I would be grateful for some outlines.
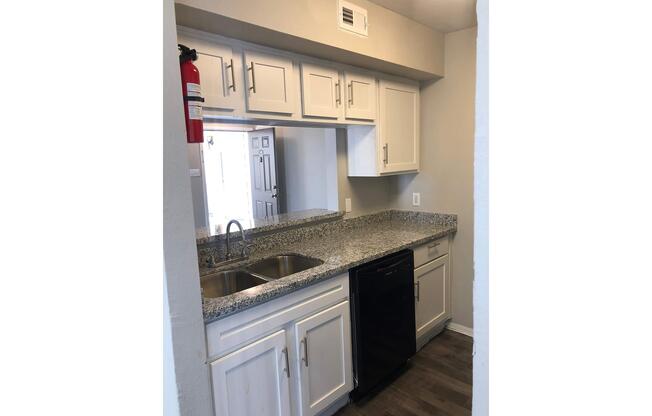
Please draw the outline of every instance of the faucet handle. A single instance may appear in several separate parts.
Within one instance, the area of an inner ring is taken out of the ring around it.
[[[253,244],[250,244],[245,241],[244,242],[241,252],[241,257],[248,257],[250,250],[253,246]]]

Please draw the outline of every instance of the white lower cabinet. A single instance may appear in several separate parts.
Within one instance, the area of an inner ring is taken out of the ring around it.
[[[206,328],[208,354],[216,416],[253,416],[276,415],[312,416],[318,414],[352,390],[352,361],[348,273],[336,277],[209,324]]]
[[[268,416],[290,415],[290,397],[289,360],[286,343],[286,331],[281,330],[237,350],[217,360],[210,364],[213,384],[213,393],[216,415],[242,416],[253,415]]]
[[[314,416],[352,389],[352,361],[350,330],[350,315],[349,302],[345,301],[339,304],[310,316],[296,323],[295,328],[295,344],[297,352],[297,365],[299,369],[299,385],[300,415],[305,416]]]
[[[444,323],[450,316],[450,283],[449,260],[448,254],[441,257],[415,269],[414,276],[416,288],[415,300],[416,322],[416,335],[418,339],[424,335],[430,330],[435,328]]]

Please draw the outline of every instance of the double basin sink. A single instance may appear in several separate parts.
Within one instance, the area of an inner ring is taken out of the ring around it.
[[[254,287],[264,283],[312,268],[320,265],[324,263],[322,260],[305,256],[293,254],[284,254],[270,257],[263,259],[242,268],[222,271],[207,275],[202,277],[200,282],[204,298],[215,298],[224,296]]]

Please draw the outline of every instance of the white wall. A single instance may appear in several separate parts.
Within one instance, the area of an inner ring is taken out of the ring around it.
[[[396,176],[396,194],[395,207],[403,209],[417,209],[458,215],[458,228],[453,245],[452,322],[470,328],[473,324],[473,307],[472,303],[473,283],[473,187],[474,130],[476,27],[446,34],[445,39],[445,67],[446,77],[436,82],[427,83],[421,87],[421,145],[420,174]],[[421,205],[418,209],[412,206],[412,192],[421,192]]]
[[[181,93],[180,75],[176,43],[176,25],[172,0],[165,0],[164,5],[164,63],[163,82],[164,116],[163,159],[164,175],[163,192],[164,196],[163,231],[164,268],[165,272],[164,315],[164,327],[169,324],[169,330],[164,331],[164,370],[165,415],[188,415],[209,416],[212,412],[212,407],[208,369],[205,362],[206,356],[204,325],[198,275],[198,265],[194,226]]]
[[[203,179],[201,176],[192,176],[190,178],[193,203],[193,211],[195,228],[200,229],[207,229],[209,225],[207,222],[207,216],[205,210],[205,203],[206,205]],[[197,169],[202,172],[200,148],[201,144],[192,143],[194,144],[187,144],[189,169]]]
[[[478,0],[477,5],[478,35],[477,40],[476,87],[476,110],[474,196],[474,260],[475,272],[473,301],[474,327],[473,386],[472,408],[474,416],[485,416],[489,414],[489,373],[488,369],[489,357],[488,345],[489,333],[489,288],[488,281],[489,237],[488,214],[489,200],[488,195],[489,171],[488,162],[489,158],[488,143],[489,136],[488,89],[488,0]]]

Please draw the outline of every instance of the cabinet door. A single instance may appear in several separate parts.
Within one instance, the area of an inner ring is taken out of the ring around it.
[[[445,255],[422,266],[416,269],[414,273],[416,291],[415,295],[416,327],[416,334],[417,338],[446,320],[450,317],[450,289],[449,256]]]
[[[353,119],[374,120],[376,116],[377,99],[375,78],[368,76],[349,73],[345,73],[344,78],[345,82],[346,100],[345,113],[347,119]]]
[[[194,63],[198,68],[200,75],[202,94],[205,100],[202,107],[224,110],[234,110],[236,106],[237,94],[237,88],[235,78],[235,69],[233,65],[233,58],[231,48],[213,44],[206,48],[197,48],[197,59]]]
[[[281,57],[250,51],[244,51],[247,88],[247,111],[253,111],[279,113],[292,114],[294,109],[294,85],[292,61]]]
[[[341,100],[341,88],[338,71],[331,69],[310,64],[302,63],[301,68],[303,115],[308,116],[331,118],[339,118]]]
[[[215,412],[217,416],[273,416],[290,415],[289,366],[286,343],[286,333],[283,329],[210,363],[212,377]]]
[[[380,91],[379,98],[380,104],[379,145],[382,173],[390,173],[404,171],[419,170],[419,89],[415,86],[381,80],[379,85]]]
[[[311,416],[317,414],[352,389],[352,363],[349,302],[345,301],[311,316],[295,324],[295,345],[297,353],[296,361],[299,369],[299,395],[301,416]]]

